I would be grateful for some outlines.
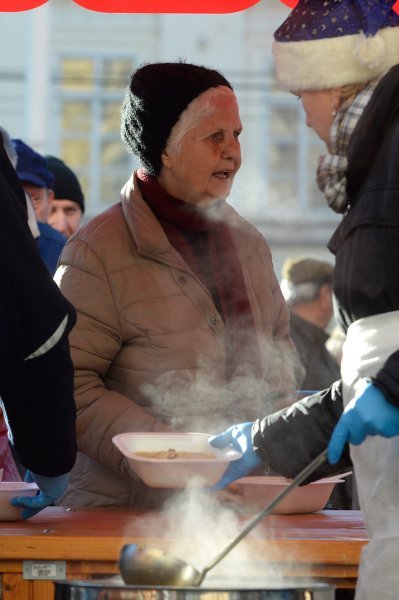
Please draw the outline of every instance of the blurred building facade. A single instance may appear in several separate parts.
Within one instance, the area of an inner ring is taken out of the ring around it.
[[[0,28],[0,121],[13,137],[22,138],[40,152],[61,157],[78,175],[85,193],[87,218],[116,202],[119,191],[136,162],[125,151],[119,136],[120,104],[132,71],[142,62],[184,59],[221,70],[231,82],[239,99],[244,130],[242,137],[243,164],[229,201],[264,233],[272,247],[277,273],[286,254],[304,253],[327,257],[326,244],[337,223],[337,218],[327,206],[315,183],[315,170],[318,155],[324,152],[323,144],[307,126],[299,100],[279,88],[274,76],[271,48],[273,32],[290,11],[280,0],[263,0],[245,11],[223,15],[111,14],[89,11],[68,0],[52,0],[37,9],[18,13],[2,13]]]

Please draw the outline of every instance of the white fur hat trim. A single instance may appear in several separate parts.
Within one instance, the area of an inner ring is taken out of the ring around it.
[[[379,76],[399,62],[399,27],[387,27],[382,29],[373,37],[366,37],[362,34],[295,42],[280,42],[274,41],[272,48],[275,60],[276,74],[282,86],[291,91],[295,92],[327,89],[353,83],[366,83]]]

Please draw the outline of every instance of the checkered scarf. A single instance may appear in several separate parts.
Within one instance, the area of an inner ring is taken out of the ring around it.
[[[330,130],[330,146],[331,152],[319,157],[319,161],[317,171],[317,183],[319,188],[324,194],[328,204],[336,213],[344,213],[348,206],[348,200],[346,190],[346,173],[348,164],[347,155],[349,141],[358,122],[365,108],[382,76],[373,80],[356,95],[354,99],[348,99],[339,109]]]

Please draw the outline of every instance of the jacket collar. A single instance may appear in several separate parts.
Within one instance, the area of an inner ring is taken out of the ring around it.
[[[140,191],[135,171],[123,187],[120,196],[123,213],[130,231],[141,254],[182,269],[187,270],[188,266],[179,254],[170,243],[158,220],[145,201]],[[257,241],[257,236],[253,236],[254,230],[235,210],[231,205],[226,204],[225,215],[231,229],[232,236],[235,241],[238,254],[241,260],[245,260],[247,256],[253,252]]]

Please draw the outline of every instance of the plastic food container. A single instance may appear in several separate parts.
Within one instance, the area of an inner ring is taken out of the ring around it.
[[[118,434],[111,439],[115,445],[127,458],[131,467],[142,480],[150,487],[163,488],[205,487],[215,485],[224,474],[230,462],[240,458],[241,454],[230,447],[223,449],[212,448],[207,442],[211,434],[201,433],[167,433],[133,432]],[[165,458],[140,456],[137,452],[156,452],[167,451],[173,448],[177,453],[177,458]],[[191,458],[179,458],[179,452],[194,454]],[[212,458],[195,457],[196,452],[209,454]]]
[[[21,519],[22,507],[15,507],[10,504],[11,499],[17,496],[32,496],[36,494],[38,490],[36,483],[28,483],[23,481],[17,482],[0,481],[0,521],[16,521]]]
[[[321,479],[306,485],[295,488],[273,509],[272,514],[299,514],[316,512],[324,509],[333,490],[335,485],[344,482],[343,478],[346,474]],[[290,482],[290,480],[279,476],[250,476],[238,480],[229,487],[229,491],[233,493],[236,500],[245,511],[252,512],[256,512],[262,509],[265,505],[276,497]]]

